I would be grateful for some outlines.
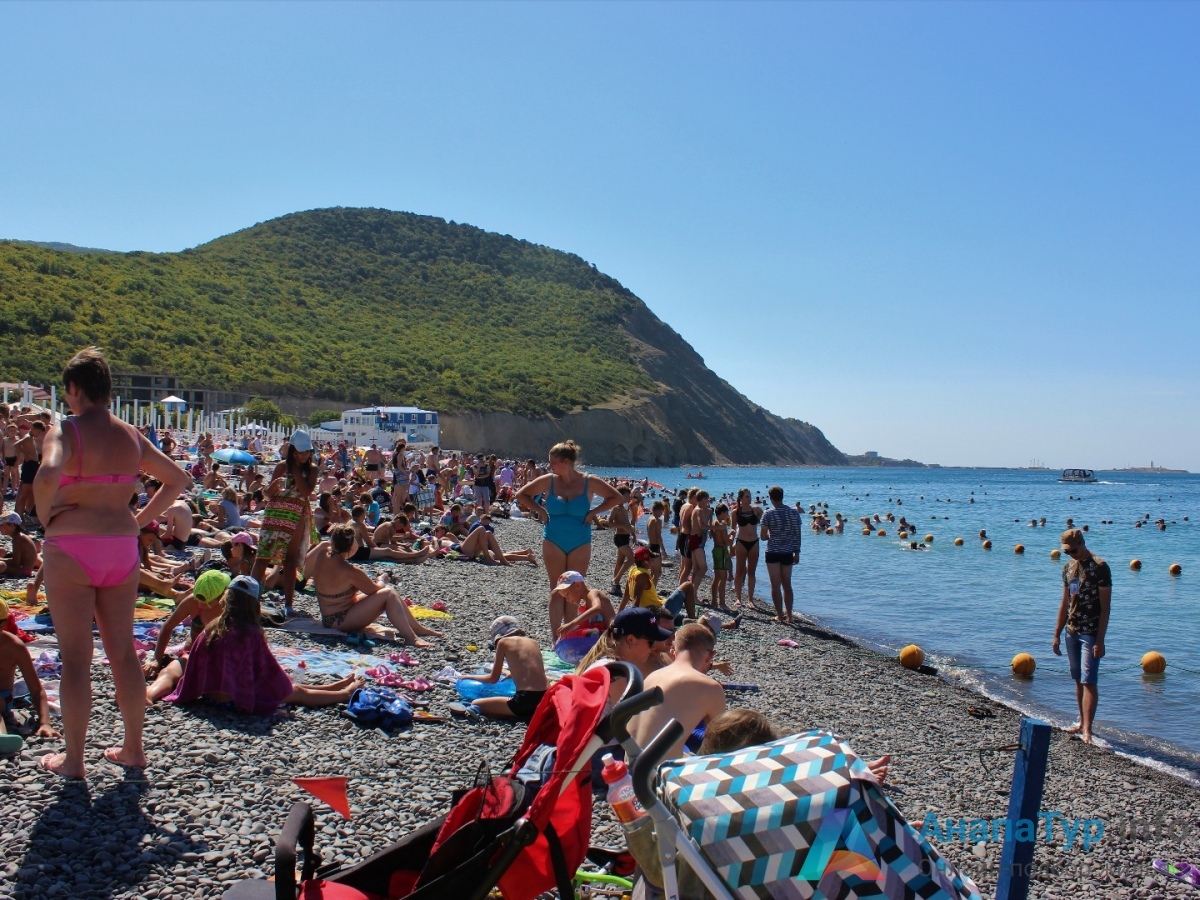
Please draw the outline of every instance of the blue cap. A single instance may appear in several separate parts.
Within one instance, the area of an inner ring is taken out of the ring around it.
[[[248,594],[256,599],[260,597],[260,586],[258,581],[250,576],[244,575],[239,575],[230,581],[228,590],[237,590]]]

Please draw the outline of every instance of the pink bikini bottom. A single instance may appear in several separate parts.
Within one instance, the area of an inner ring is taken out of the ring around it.
[[[83,570],[94,588],[114,587],[126,581],[140,565],[137,535],[99,535],[77,534],[47,537],[43,544],[70,556]]]

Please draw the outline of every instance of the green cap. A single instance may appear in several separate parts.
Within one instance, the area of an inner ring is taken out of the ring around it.
[[[226,572],[215,570],[209,570],[198,577],[193,588],[193,592],[197,600],[206,605],[211,604],[224,594],[231,581],[230,577]]]

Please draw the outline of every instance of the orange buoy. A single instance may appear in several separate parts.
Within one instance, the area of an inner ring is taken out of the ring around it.
[[[908,537],[908,533],[906,531],[902,530],[898,532],[898,537],[901,539],[905,539]]]
[[[879,536],[886,537],[886,533],[887,534],[885,529],[881,529],[877,532]]]
[[[924,651],[917,645],[913,644],[905,647],[900,651],[899,658],[902,666],[911,670],[918,670],[924,663]]]
[[[827,535],[831,535],[835,533],[833,528],[832,527],[828,527],[825,531],[826,536]]]
[[[1013,674],[1023,677],[1031,677],[1036,669],[1036,662],[1033,656],[1027,653],[1018,653],[1012,660],[1011,666]]]
[[[1135,571],[1139,571],[1142,567],[1142,562],[1138,559],[1135,558],[1130,562],[1129,566],[1131,570]]]
[[[954,545],[959,547],[963,546],[964,542],[963,538],[959,537],[954,539]]]
[[[1141,667],[1144,673],[1149,674],[1161,674],[1165,671],[1166,665],[1165,657],[1157,651],[1149,651],[1141,658]]]
[[[870,535],[873,531],[869,528],[864,527],[862,530],[862,535]]]
[[[934,535],[930,533],[925,535],[924,540],[926,544],[934,542]]]
[[[982,548],[985,550],[990,550],[992,547],[992,543],[989,539],[982,542]]]
[[[1169,573],[1173,576],[1178,576],[1182,574],[1182,566],[1177,563],[1173,563],[1169,569]]]
[[[1014,548],[1014,553],[1018,555],[1022,555],[1025,551],[1025,547],[1021,544],[1017,544]]]
[[[1060,549],[1056,548],[1050,551],[1050,557],[1052,560],[1056,560],[1060,559],[1061,553]]]

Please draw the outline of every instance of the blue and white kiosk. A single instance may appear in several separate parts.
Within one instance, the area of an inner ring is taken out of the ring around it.
[[[439,445],[440,437],[438,413],[413,407],[379,406],[343,411],[341,419],[342,437],[350,446],[367,447],[374,441],[381,449],[388,449],[401,437],[405,438],[410,448],[425,448]]]

